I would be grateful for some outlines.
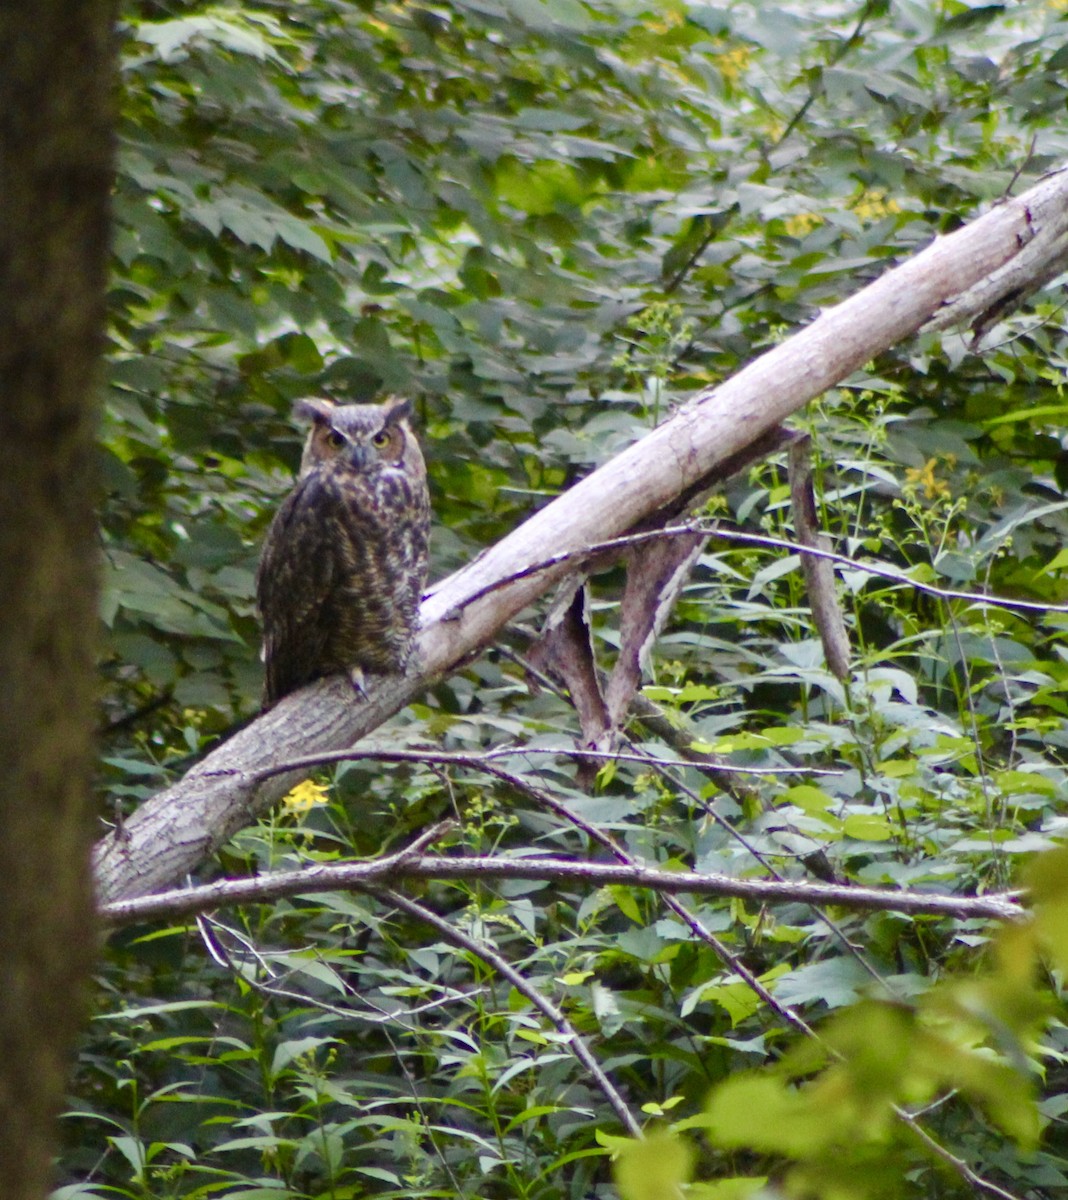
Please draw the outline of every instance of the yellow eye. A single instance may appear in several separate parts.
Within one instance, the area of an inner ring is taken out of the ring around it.
[[[343,434],[332,428],[326,433],[326,439],[329,445],[335,449],[340,448],[345,444],[346,440]]]
[[[372,443],[375,448],[382,449],[389,445],[392,439],[390,433],[385,430],[380,430],[371,439]]]

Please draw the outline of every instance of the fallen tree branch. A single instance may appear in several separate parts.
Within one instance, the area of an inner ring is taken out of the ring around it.
[[[194,767],[183,780],[153,797],[99,844],[95,862],[98,900],[140,895],[174,884],[291,788],[295,780],[282,775],[250,787],[257,770],[304,752],[345,748],[371,731],[422,691],[490,644],[502,626],[554,584],[569,567],[563,564],[525,577],[520,574],[532,564],[624,534],[686,493],[794,411],[936,317],[982,280],[1004,278],[1006,290],[983,295],[985,311],[1011,294],[1017,303],[1026,291],[1025,281],[1000,272],[1027,248],[1035,287],[1042,280],[1038,265],[1061,255],[1068,230],[1068,171],[1050,175],[1020,198],[1009,200],[926,249],[831,310],[720,385],[703,391],[672,418],[563,494],[474,561],[439,584],[422,605],[415,674],[382,682],[365,702],[357,702],[347,681],[336,677],[289,696]]]
[[[836,906],[858,911],[889,911],[917,915],[1013,921],[1024,917],[1024,911],[1013,893],[976,897],[802,882],[741,879],[719,874],[678,872],[634,865],[582,862],[548,856],[526,857],[484,856],[440,857],[406,850],[382,859],[341,864],[331,863],[244,879],[225,879],[206,885],[157,893],[149,896],[105,903],[99,916],[104,924],[114,927],[155,920],[184,917],[230,905],[272,902],[283,897],[342,890],[374,891],[411,879],[491,881],[498,879],[577,883],[598,887],[625,885],[646,888],[667,895],[689,894],[734,897],[760,904],[795,903]]]
[[[995,323],[1019,305],[1021,299],[1068,270],[1068,230],[1062,225],[1058,231],[1021,247],[1020,253],[964,291],[925,324],[924,332],[938,331],[969,325],[973,331],[973,349]],[[1025,203],[1042,185],[1020,198]]]

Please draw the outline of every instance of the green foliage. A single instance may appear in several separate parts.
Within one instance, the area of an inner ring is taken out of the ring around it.
[[[579,731],[566,697],[533,686],[520,664],[536,614],[507,631],[501,646],[393,721],[382,743],[469,751],[511,746],[510,779],[454,767],[339,768],[223,849],[211,870],[236,876],[396,849],[446,812],[462,822],[453,851],[604,856],[593,827],[635,861],[685,869],[975,894],[1015,886],[1035,853],[1036,924],[998,936],[985,921],[702,900],[678,910],[640,889],[518,883],[428,885],[417,898],[554,1000],[649,1133],[631,1143],[597,1080],[575,1063],[567,1036],[475,954],[377,896],[321,894],[128,932],[111,943],[76,1075],[60,1165],[61,1197],[537,1197],[950,1196],[973,1194],[960,1166],[1018,1196],[1055,1196],[1068,1185],[1063,836],[1068,706],[1062,611],[988,607],[958,594],[981,591],[1054,607],[1068,602],[1063,314],[1052,291],[993,328],[976,353],[960,335],[924,336],[885,354],[800,415],[820,462],[822,520],[841,552],[897,571],[891,578],[854,564],[838,574],[855,657],[848,685],[826,670],[795,553],[720,537],[706,547],[654,652],[646,693],[665,717],[627,728],[642,764],[620,759],[588,786],[566,755]],[[361,399],[396,389],[415,396],[435,501],[434,575],[447,573],[662,419],[678,400],[727,375],[895,262],[1068,156],[1063,115],[1068,29],[1061,4],[648,4],[595,0],[210,4],[140,0],[122,7],[124,57],[106,413],[102,432],[105,655],[101,784],[109,816],[149,794],[259,702],[253,579],[258,542],[300,454],[289,403],[313,390]],[[733,481],[709,505],[725,531],[792,537],[784,463],[773,458]],[[594,579],[594,649],[605,666],[618,648],[619,570]],[[692,747],[719,756],[718,771],[677,763]]]
[[[690,1180],[693,1164],[693,1154],[685,1142],[662,1131],[651,1133],[642,1139],[619,1143],[614,1175],[622,1200],[673,1200],[681,1194],[682,1186]]]

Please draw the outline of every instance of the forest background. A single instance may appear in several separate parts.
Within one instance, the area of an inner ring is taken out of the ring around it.
[[[64,1117],[58,1197],[431,1197],[1054,1196],[1068,1184],[1063,966],[1066,698],[1064,295],[1053,285],[982,329],[924,332],[880,355],[792,419],[812,439],[819,517],[837,552],[850,658],[845,676],[828,668],[798,556],[784,449],[759,458],[700,504],[709,529],[650,660],[615,759],[577,760],[579,686],[537,640],[551,595],[360,746],[419,752],[386,768],[371,757],[324,768],[218,850],[201,877],[244,877],[395,852],[450,816],[429,855],[511,858],[515,875],[333,889],[122,927],[107,943]],[[252,585],[259,542],[300,456],[290,403],[309,392],[362,401],[390,391],[413,396],[432,481],[434,580],[450,574],[677,409],[918,250],[1068,160],[1068,17],[1058,3],[713,4],[479,0],[447,3],[125,4],[103,459],[102,820],[116,824],[258,708],[261,678]],[[788,882],[775,903],[742,896],[679,897],[590,875],[524,880],[518,868],[531,856]],[[589,664],[608,670],[620,653],[624,569],[612,559],[591,579]],[[955,911],[871,909],[843,893],[873,887],[961,897]],[[1028,881],[1043,901],[1029,923],[977,903]],[[812,881],[843,886],[820,905]]]

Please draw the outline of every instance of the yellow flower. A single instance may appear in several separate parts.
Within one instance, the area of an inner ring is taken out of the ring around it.
[[[729,84],[736,83],[750,63],[752,56],[749,48],[738,46],[714,57],[714,61],[725,81]]]
[[[907,485],[914,493],[918,487],[922,487],[924,495],[927,500],[934,500],[938,498],[948,498],[951,494],[950,485],[944,480],[938,479],[935,474],[938,458],[934,457],[927,460],[922,468],[907,468],[906,473]]]
[[[887,215],[902,212],[901,208],[897,201],[892,199],[887,200],[885,190],[879,189],[872,189],[864,192],[852,202],[851,207],[858,217],[864,220],[876,220]]]
[[[295,813],[306,812],[315,806],[328,803],[328,786],[306,779],[294,787],[284,798],[282,803],[285,810]]]
[[[647,21],[647,28],[656,33],[666,33],[671,29],[681,26],[684,22],[684,18],[682,13],[678,11],[669,11],[661,14],[659,19]]]
[[[805,213],[794,214],[785,220],[785,227],[788,234],[793,237],[803,236],[823,223],[823,218],[814,213]]]

